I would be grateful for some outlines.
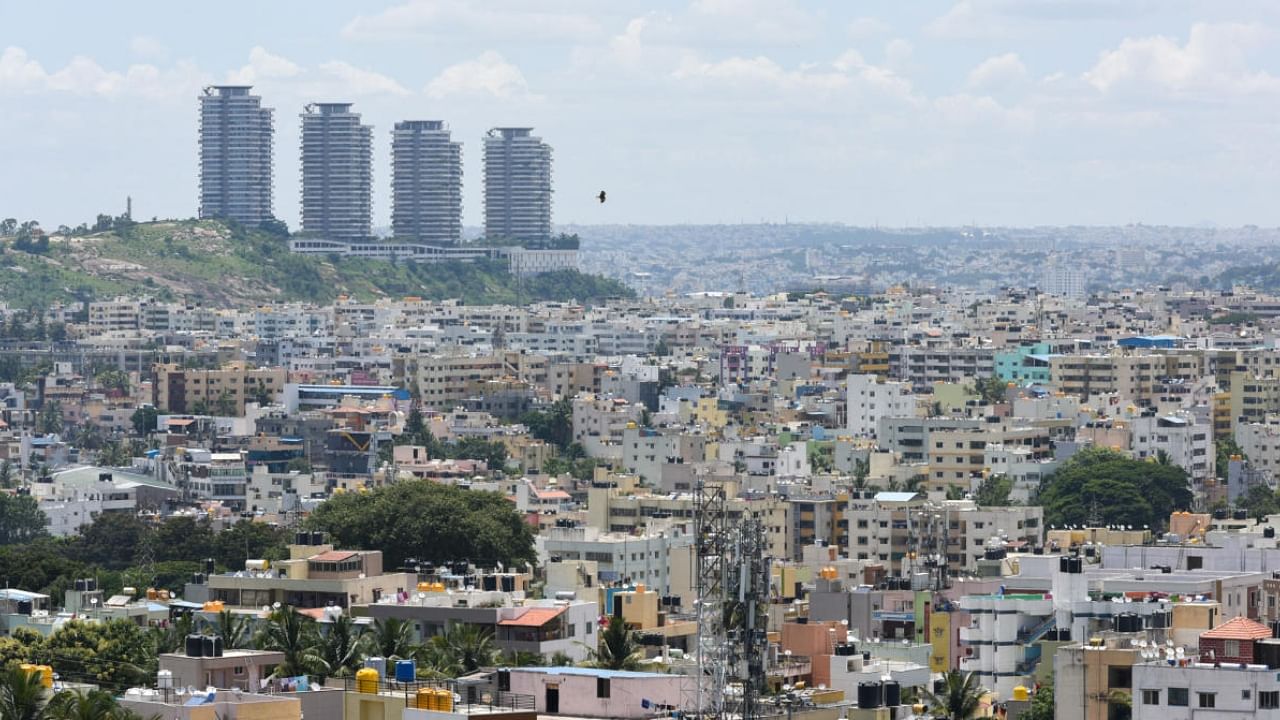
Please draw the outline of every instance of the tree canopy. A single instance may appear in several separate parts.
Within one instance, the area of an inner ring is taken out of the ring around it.
[[[427,481],[406,481],[367,492],[336,495],[318,507],[308,522],[315,528],[329,532],[336,545],[346,548],[382,550],[386,567],[398,567],[408,558],[442,562],[466,559],[483,564],[502,563],[516,565],[534,560],[533,532],[508,499],[497,493],[469,490]]]
[[[1045,522],[1053,525],[1098,523],[1158,527],[1164,527],[1172,511],[1188,509],[1193,499],[1187,473],[1179,467],[1129,458],[1110,449],[1090,448],[1076,453],[1042,483],[1038,500],[1044,508]]]
[[[45,534],[47,521],[45,514],[40,510],[37,501],[29,495],[12,495],[0,492],[0,545],[10,545],[18,543],[26,543]]]

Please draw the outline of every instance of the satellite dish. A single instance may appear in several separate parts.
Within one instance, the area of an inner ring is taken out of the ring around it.
[[[1166,646],[1170,648],[1174,647],[1174,643],[1172,639],[1167,639],[1166,642]]]
[[[1175,651],[1176,657],[1180,658],[1184,657],[1185,653],[1185,649],[1182,647],[1178,647]],[[1212,658],[1214,655],[1214,650],[1210,649],[1210,654]]]

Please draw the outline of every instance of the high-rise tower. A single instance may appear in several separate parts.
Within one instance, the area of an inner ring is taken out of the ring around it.
[[[484,170],[485,232],[487,237],[526,240],[546,240],[551,235],[551,172],[552,150],[542,139],[531,134],[532,128],[494,128],[487,133],[484,143]]]
[[[392,224],[394,236],[400,239],[410,239],[437,244],[457,244],[461,238],[461,188],[462,182],[461,143],[452,141],[450,132],[441,121],[405,121],[395,124],[392,140]]]
[[[272,217],[272,200],[273,110],[260,106],[261,98],[250,94],[251,86],[225,85],[205,87],[200,98],[199,152],[200,158],[200,198],[198,215],[203,218],[223,218],[233,220],[252,227]]]
[[[359,240],[371,237],[371,148],[372,128],[361,123],[361,115],[350,111],[351,103],[321,103],[307,105],[301,116],[302,230],[327,239],[340,240]]]

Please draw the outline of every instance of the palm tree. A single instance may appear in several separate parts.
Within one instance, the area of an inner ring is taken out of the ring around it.
[[[45,715],[48,720],[124,720],[135,715],[121,707],[109,692],[99,690],[85,691],[66,690],[55,695],[48,704]]]
[[[361,633],[356,627],[351,617],[347,615],[339,615],[329,623],[327,629],[309,653],[311,659],[308,665],[315,668],[322,680],[331,677],[346,677],[353,674],[363,659]]]
[[[49,701],[49,692],[43,685],[39,673],[29,672],[17,666],[12,666],[0,673],[0,718],[7,720],[43,720],[45,708]]]
[[[573,666],[573,660],[570,655],[563,651],[558,651],[553,654],[548,663],[548,665],[555,667]]]
[[[542,666],[546,664],[546,659],[541,653],[520,650],[508,654],[504,654],[501,658],[501,662],[512,667],[531,667]]]
[[[988,692],[980,684],[974,673],[962,673],[957,670],[951,670],[944,675],[942,692],[936,693],[927,689],[923,691],[923,699],[931,706],[934,717],[944,717],[950,720],[968,720],[978,713],[982,697]]]
[[[276,651],[284,654],[284,659],[276,666],[272,677],[292,677],[306,674],[314,668],[314,656],[309,652],[314,645],[315,629],[311,620],[290,606],[283,606],[273,612],[267,624],[258,635],[256,642],[259,649]]]
[[[250,618],[243,614],[224,609],[218,613],[217,619],[213,626],[214,632],[222,638],[226,649],[242,649],[248,647],[252,638],[250,629],[251,623]]]
[[[177,652],[183,648],[183,644],[187,635],[192,633],[194,628],[194,622],[191,614],[185,614],[177,617],[174,621],[164,628],[152,628],[149,632],[157,654]]]
[[[380,656],[389,659],[401,659],[411,657],[417,649],[413,641],[413,627],[409,622],[394,618],[380,618],[375,621],[370,631],[364,634],[363,639],[366,645],[366,652],[370,655]]]
[[[636,670],[640,665],[642,648],[635,640],[634,634],[627,626],[624,620],[618,616],[612,616],[605,630],[600,635],[598,648],[591,650],[592,659],[591,664],[596,667],[618,670]]]
[[[483,667],[493,665],[498,655],[491,631],[474,625],[455,624],[443,634],[433,637],[430,643],[440,659],[457,670],[457,674],[466,674]]]

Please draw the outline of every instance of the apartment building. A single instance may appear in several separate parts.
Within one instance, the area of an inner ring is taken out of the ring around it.
[[[1201,360],[1196,354],[1171,352],[1160,354],[1065,355],[1052,357],[1049,362],[1050,380],[1062,392],[1085,399],[1101,394],[1116,393],[1122,402],[1134,404],[1140,407],[1150,405],[1157,395],[1163,381],[1175,379],[1191,382],[1201,377]]]
[[[156,407],[174,414],[195,413],[198,404],[207,414],[217,414],[227,411],[236,416],[243,416],[246,402],[252,400],[261,392],[273,398],[285,387],[286,371],[282,368],[253,368],[241,360],[224,364],[220,369],[203,369],[185,368],[175,363],[157,364],[153,366],[152,401]]]
[[[442,411],[452,410],[471,397],[481,394],[489,381],[508,380],[544,388],[547,381],[548,361],[545,356],[515,351],[498,351],[490,354],[438,354],[407,356],[398,356],[393,359],[393,375],[418,388],[418,400],[425,407]]]
[[[255,227],[265,220],[272,218],[273,138],[273,109],[261,107],[261,97],[250,94],[251,86],[222,85],[205,87],[200,97],[199,147],[200,159],[200,192],[199,217],[231,219],[248,227]]]
[[[562,561],[584,560],[596,562],[598,582],[606,583],[619,582],[625,584],[642,583],[665,596],[692,597],[693,537],[684,524],[664,524],[662,528],[636,533],[602,531],[595,527],[551,527],[537,537],[540,557],[558,558]]]
[[[847,431],[855,437],[875,437],[880,420],[886,417],[911,417],[916,414],[917,400],[910,385],[906,383],[882,380],[875,374],[849,375],[846,380],[847,390]]]
[[[912,571],[912,556],[921,551],[927,534],[937,535],[933,539],[941,546],[944,534],[948,565],[953,573],[976,570],[978,561],[983,558],[989,546],[1021,545],[1042,546],[1044,537],[1043,510],[1039,507],[980,507],[970,500],[929,501],[923,494],[910,492],[880,492],[869,498],[851,497],[844,513],[848,536],[847,554],[852,559],[882,562],[893,576],[908,577]]]
[[[574,441],[580,444],[590,457],[620,460],[623,458],[624,434],[628,427],[636,428],[643,417],[643,407],[619,397],[586,394],[575,397],[572,402],[573,412],[572,428]]]
[[[929,433],[927,443],[928,478],[923,486],[929,491],[945,493],[952,485],[967,490],[974,489],[993,469],[987,465],[986,449],[988,445],[999,446],[1005,450],[1022,449],[1027,452],[1022,462],[1045,461],[1051,459],[1053,454],[1048,428],[1021,425],[1008,425],[1001,423],[984,423],[975,427],[936,430]]]

